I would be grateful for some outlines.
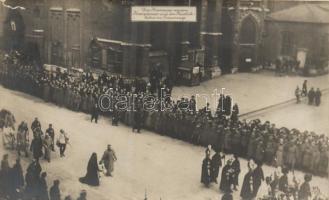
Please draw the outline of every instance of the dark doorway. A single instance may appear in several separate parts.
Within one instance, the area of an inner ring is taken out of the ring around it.
[[[240,71],[244,72],[252,70],[250,69],[257,64],[256,57],[256,48],[257,30],[257,26],[255,20],[250,16],[249,16],[243,20],[240,32],[240,62],[239,71]]]
[[[52,42],[51,47],[51,64],[59,66],[63,66],[64,62],[63,64],[63,47],[61,43],[57,41],[53,41],[55,42]]]
[[[24,53],[25,60],[27,64],[38,67],[41,67],[41,58],[40,54],[39,45],[35,42],[27,42],[23,53]]]
[[[222,34],[221,42],[220,47],[221,45],[220,52],[221,64],[221,68],[223,73],[230,73],[232,68],[232,56],[233,28],[233,24],[231,19],[227,11],[224,11],[221,24],[222,24]]]

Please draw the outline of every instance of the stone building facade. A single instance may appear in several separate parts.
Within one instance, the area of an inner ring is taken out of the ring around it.
[[[266,29],[268,33],[264,43],[266,47],[266,60],[274,62],[275,59],[282,57],[299,61],[299,68],[321,68],[328,67],[329,55],[329,2],[322,2],[320,3],[316,3],[300,4],[286,9],[271,13],[268,17],[266,21],[267,26]]]
[[[39,52],[41,63],[47,63],[67,67],[72,67],[100,69],[129,76],[147,77],[150,67],[155,65],[159,66],[164,74],[169,74],[175,77],[179,68],[185,68],[190,69],[196,66],[202,67],[205,74],[217,71],[224,73],[230,73],[235,70],[248,71],[251,67],[259,65],[262,61],[263,57],[264,19],[268,12],[268,0],[91,0],[25,0],[24,5],[27,9],[19,11],[25,22],[25,51],[30,52]],[[195,6],[197,10],[197,22],[186,23],[172,22],[130,22],[130,10],[132,5],[185,6]]]

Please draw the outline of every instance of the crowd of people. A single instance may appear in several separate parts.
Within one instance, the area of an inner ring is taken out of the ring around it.
[[[242,121],[238,119],[239,109],[238,104],[232,105],[231,97],[221,94],[216,111],[212,111],[208,103],[204,108],[197,110],[195,97],[179,99],[175,101],[170,97],[172,88],[169,78],[162,80],[158,75],[152,78],[152,85],[142,80],[131,80],[123,77],[109,76],[105,73],[96,78],[90,73],[82,74],[78,77],[58,71],[51,73],[45,70],[36,70],[31,67],[11,64],[6,70],[1,70],[0,82],[8,88],[33,94],[42,98],[46,101],[50,101],[60,106],[65,106],[71,109],[91,113],[98,118],[100,111],[96,104],[100,95],[107,94],[109,98],[109,111],[101,114],[111,116],[113,126],[121,122],[130,126],[138,132],[143,128],[153,131],[157,133],[196,144],[206,146],[210,144],[215,148],[226,153],[233,153],[248,159],[252,158],[260,162],[276,166],[287,166],[292,169],[298,169],[315,174],[324,176],[328,175],[329,140],[325,134],[319,135],[313,132],[303,131],[283,127],[279,128],[267,121],[262,123],[260,120]],[[120,104],[123,97],[127,100]],[[77,98],[80,103],[76,102]]]
[[[11,167],[9,160],[9,155],[5,154],[1,160],[0,177],[0,199],[7,200],[60,200],[62,199],[67,200],[71,200],[74,198],[70,195],[63,196],[60,189],[60,180],[53,180],[53,184],[49,189],[47,182],[47,172],[43,171],[41,165],[39,161],[34,159],[32,161],[28,166],[24,175],[23,169],[19,156],[16,160],[15,164]],[[87,200],[87,192],[84,190],[82,190],[77,200]]]
[[[99,97],[105,93],[108,97],[108,111],[101,114],[112,118],[112,125],[117,125],[121,122],[140,132],[144,128],[160,134],[179,139],[195,144],[205,146],[211,144],[214,150],[253,160],[260,166],[264,163],[278,167],[286,168],[293,171],[297,169],[310,173],[323,176],[329,176],[329,141],[326,135],[318,135],[313,132],[303,131],[283,127],[279,128],[267,121],[254,120],[248,121],[238,119],[239,109],[237,104],[232,105],[232,101],[230,96],[222,94],[218,101],[218,106],[216,110],[211,110],[209,103],[203,109],[197,109],[195,97],[174,100],[171,96],[172,84],[170,78],[164,78],[155,68],[151,71],[150,82],[135,78],[131,79],[120,76],[109,76],[105,72],[97,77],[90,73],[72,74],[58,70],[52,72],[23,65],[8,58],[0,71],[0,82],[6,87],[28,93],[72,110],[85,112],[92,115],[91,121],[95,120],[96,123],[104,105],[99,106]],[[205,165],[210,164],[208,159]],[[123,104],[121,98],[125,99]],[[206,181],[210,183],[213,179]]]
[[[302,182],[296,178],[294,172],[292,172],[292,180],[287,176],[290,172],[289,168],[285,167],[278,167],[272,172],[266,175],[262,168],[262,163],[250,159],[247,166],[248,170],[244,176],[241,187],[240,196],[242,200],[260,199],[265,200],[282,200],[286,199],[299,200],[310,200],[308,199],[325,200],[329,198],[322,194],[318,187],[311,187],[310,183],[312,179],[312,175],[308,173],[304,175],[304,181]],[[212,148],[210,144],[205,152],[205,157],[202,163],[201,172],[201,183],[208,187],[212,184],[217,184],[217,181],[220,177],[219,190],[223,193],[222,200],[233,200],[233,192],[238,191],[239,182],[239,178],[241,171],[240,161],[238,156],[234,153],[233,158],[228,158],[228,159],[223,168],[222,167],[223,163],[222,160],[229,156],[227,156],[218,150],[211,156]],[[263,185],[263,191],[259,192],[262,185]],[[221,167],[222,169],[220,174]]]

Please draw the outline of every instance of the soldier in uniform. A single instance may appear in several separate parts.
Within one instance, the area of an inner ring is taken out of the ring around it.
[[[308,92],[307,87],[307,80],[304,80],[302,87],[302,91],[301,96],[307,96]]]
[[[321,153],[318,146],[313,143],[312,148],[312,154],[311,171],[316,174],[320,173],[319,172],[319,168],[320,160]]]
[[[108,146],[104,153],[100,162],[100,164],[104,164],[106,171],[106,176],[112,176],[112,174],[114,170],[114,163],[117,159],[116,155],[114,151],[111,147],[111,145],[108,145]]]
[[[297,87],[295,90],[295,95],[297,102],[297,104],[300,103],[301,92],[298,86]]]
[[[310,174],[306,174],[304,177],[304,182],[300,187],[300,189],[298,193],[298,199],[301,200],[307,200],[312,196],[311,192],[311,188],[309,182],[311,181],[312,177]]]
[[[92,123],[94,119],[96,124],[97,124],[99,115],[99,108],[97,103],[95,104],[94,104],[93,108],[91,114],[92,112],[91,117],[91,121]]]
[[[49,126],[47,130],[46,129],[46,134],[51,138],[52,144],[51,142],[51,147],[52,151],[55,151],[54,147],[55,145],[55,135],[54,130],[51,123],[50,125],[49,123]]]
[[[32,123],[31,125],[31,129],[34,133],[36,129],[41,129],[41,125],[37,117],[36,117]]]
[[[315,92],[313,86],[310,91],[308,93],[308,103],[309,105],[313,105],[315,96]]]
[[[293,172],[295,168],[296,158],[297,146],[296,148],[295,141],[294,143],[293,141],[289,143],[287,150],[287,165]]]
[[[314,95],[315,95],[315,105],[318,106],[319,106],[321,102],[321,98],[322,94],[319,88],[317,88],[317,89]]]
[[[134,132],[136,129],[139,134],[142,126],[143,121],[142,110],[141,108],[136,108],[138,109],[134,112],[133,113],[134,120],[133,125],[132,131]]]

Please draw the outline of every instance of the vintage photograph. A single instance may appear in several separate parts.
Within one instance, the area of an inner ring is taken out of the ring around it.
[[[329,0],[0,0],[0,200],[329,200]]]

